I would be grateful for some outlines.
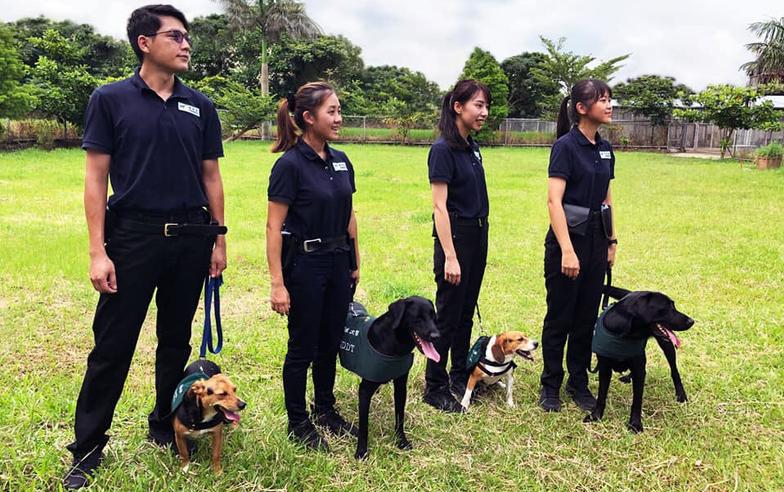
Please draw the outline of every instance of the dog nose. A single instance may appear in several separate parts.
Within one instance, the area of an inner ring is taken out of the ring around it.
[[[237,405],[240,410],[244,409],[246,407],[246,403],[244,401],[240,400],[238,400],[238,405]]]
[[[687,326],[690,327],[695,323],[694,319],[687,317]]]
[[[536,349],[538,347],[539,343],[538,341],[534,340],[531,341],[531,342],[534,349]]]

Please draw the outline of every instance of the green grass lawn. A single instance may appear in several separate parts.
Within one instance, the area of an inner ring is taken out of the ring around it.
[[[618,152],[614,193],[620,243],[614,281],[620,287],[666,291],[698,323],[685,335],[678,359],[690,403],[676,404],[666,362],[653,343],[650,348],[644,407],[644,434],[633,436],[625,430],[632,388],[614,381],[603,423],[582,424],[583,413],[569,402],[560,414],[544,414],[536,406],[541,358],[517,368],[515,390],[516,409],[506,408],[501,391],[492,392],[463,416],[441,414],[421,402],[424,362],[419,354],[410,379],[407,423],[414,450],[402,453],[394,447],[391,387],[384,387],[373,401],[370,432],[371,458],[355,463],[353,439],[331,439],[331,454],[309,453],[288,443],[280,377],[287,335],[285,321],[269,310],[264,241],[267,179],[274,159],[265,143],[239,142],[228,145],[222,164],[227,202],[229,265],[223,297],[225,350],[214,358],[234,380],[248,405],[239,428],[229,432],[224,449],[224,475],[213,478],[205,440],[196,457],[195,473],[180,474],[175,458],[145,442],[146,415],[153,406],[154,316],[149,314],[113,425],[104,467],[97,477],[98,488],[108,490],[414,490],[783,490],[784,478],[784,171],[741,170],[737,163],[670,158],[664,155]],[[7,490],[55,490],[70,461],[64,446],[71,441],[75,403],[92,340],[90,326],[97,297],[87,278],[86,230],[82,211],[83,155],[80,150],[28,151],[0,154],[0,388],[0,488]],[[363,260],[359,299],[376,315],[397,297],[415,294],[433,297],[431,224],[425,147],[343,145],[357,170],[356,206]],[[547,149],[488,148],[484,152],[491,202],[491,247],[481,302],[486,327],[495,332],[515,328],[538,338],[545,309],[543,278],[543,240],[547,225],[545,202]],[[348,419],[356,419],[358,377],[339,369],[336,391],[339,406]],[[199,347],[202,309],[195,316],[193,346]]]

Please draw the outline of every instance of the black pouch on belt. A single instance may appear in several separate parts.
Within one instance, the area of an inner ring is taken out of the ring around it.
[[[114,217],[113,213],[108,206],[105,211],[104,224],[104,245],[108,244],[109,240],[110,240],[113,227]]]
[[[286,272],[293,262],[297,252],[298,242],[297,237],[287,231],[282,231],[281,234],[282,238],[281,261],[282,271]]]
[[[605,236],[609,239],[613,237],[613,227],[612,210],[611,205],[603,204],[601,208],[601,220],[603,229]]]
[[[590,213],[590,208],[564,203],[563,206],[569,231],[570,233],[582,236],[586,235]]]

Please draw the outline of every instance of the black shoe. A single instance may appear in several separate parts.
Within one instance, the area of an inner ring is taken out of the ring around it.
[[[314,406],[312,409],[312,417],[314,418],[315,424],[325,427],[335,436],[350,435],[354,437],[358,437],[358,431],[354,425],[348,422],[333,408],[330,409],[325,412],[317,412]]]
[[[461,400],[465,394],[467,383],[460,381],[454,381],[450,383],[450,390],[452,394],[456,399]]]
[[[587,387],[577,389],[567,384],[565,388],[566,393],[570,395],[577,406],[584,411],[591,412],[596,404],[596,399]]]
[[[330,451],[327,443],[309,419],[306,420],[294,426],[293,427],[290,423],[288,428],[289,436],[288,434],[289,439],[303,445],[308,448],[318,451]]]
[[[79,489],[87,486],[89,482],[94,474],[96,468],[101,464],[103,457],[100,451],[97,450],[80,459],[74,458],[72,465],[67,474],[63,480],[63,484],[64,488],[71,490]]]
[[[561,402],[558,390],[542,386],[540,394],[539,406],[546,412],[559,412],[561,409]]]
[[[437,409],[447,413],[461,413],[465,412],[464,407],[446,390],[438,390],[426,392],[423,397],[423,401]]]

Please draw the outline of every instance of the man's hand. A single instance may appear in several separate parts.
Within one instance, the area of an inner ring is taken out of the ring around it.
[[[93,286],[100,293],[112,294],[117,292],[117,285],[115,267],[109,256],[104,253],[91,258],[89,275]]]
[[[213,278],[218,277],[227,267],[227,260],[225,239],[224,241],[217,241],[212,251],[209,274]]]

